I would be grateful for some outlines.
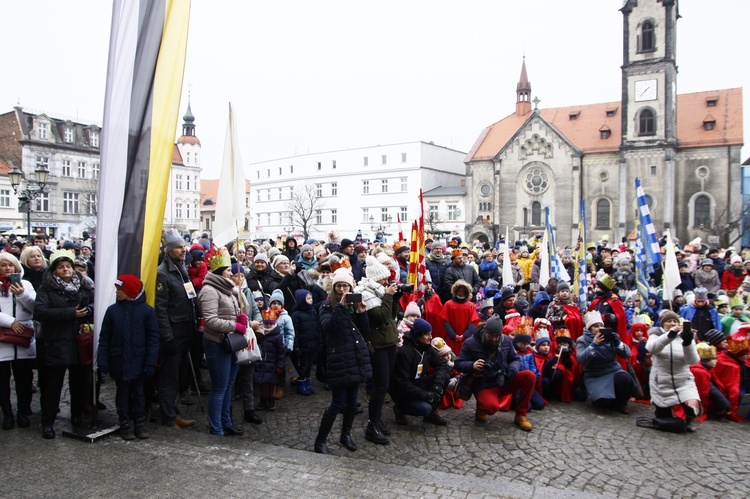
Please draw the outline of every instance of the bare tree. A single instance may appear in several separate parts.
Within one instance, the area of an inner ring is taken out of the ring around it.
[[[425,224],[429,232],[439,237],[438,234],[442,235],[442,231],[439,226],[446,221],[441,219],[437,211],[429,209],[425,211]]]
[[[96,234],[98,209],[98,191],[99,181],[95,179],[80,181],[81,189],[80,193],[81,197],[80,204],[81,221],[89,232]]]
[[[727,206],[717,207],[715,218],[715,222],[710,228],[706,227],[704,229],[707,235],[718,236],[721,247],[728,247],[734,245],[742,236],[745,231],[750,229],[750,203],[745,199],[742,209],[736,212]]]
[[[310,183],[300,186],[296,186],[293,190],[291,198],[286,206],[289,211],[291,225],[299,227],[302,231],[305,240],[309,239],[309,234],[314,228],[314,220],[318,213],[324,206],[324,204],[315,185]]]

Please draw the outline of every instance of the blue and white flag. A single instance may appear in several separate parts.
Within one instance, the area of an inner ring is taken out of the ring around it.
[[[642,186],[639,178],[635,178],[636,187],[636,191],[638,210],[638,216],[644,238],[644,247],[646,255],[647,266],[654,267],[662,262],[662,257],[654,224],[653,224],[645,193]]]
[[[635,268],[637,291],[641,295],[643,304],[647,303],[648,295],[650,290],[649,279],[649,274],[647,256],[643,243],[645,236],[642,225],[640,223],[640,218],[637,216],[635,221],[636,227],[635,262]]]
[[[574,288],[577,288],[577,293],[579,301],[579,307],[584,308],[588,297],[588,270],[586,260],[586,248],[585,227],[586,223],[585,214],[585,200],[581,199],[581,203],[579,225],[579,242],[578,251],[576,256],[577,262],[576,275],[574,279]]]
[[[547,231],[549,235],[548,244],[549,244],[550,268],[550,275],[558,279],[558,281],[570,282],[570,278],[556,250],[554,230],[550,222],[550,207],[545,208],[546,223]]]

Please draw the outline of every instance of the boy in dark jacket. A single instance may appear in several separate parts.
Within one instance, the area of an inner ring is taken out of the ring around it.
[[[295,345],[294,350],[298,356],[297,369],[299,376],[297,387],[297,394],[308,396],[315,393],[313,388],[310,384],[310,376],[313,360],[317,353],[321,335],[321,330],[319,322],[317,309],[313,306],[313,297],[311,292],[305,289],[297,289],[294,295],[296,306],[291,315],[295,333]]]
[[[263,323],[263,335],[258,336],[262,359],[254,364],[254,381],[259,387],[261,409],[276,410],[275,394],[279,376],[284,374],[285,358],[284,341],[277,323],[278,314],[275,310],[267,309],[262,311]],[[261,336],[265,339],[260,340]]]
[[[156,368],[160,338],[156,314],[153,308],[146,303],[142,282],[135,275],[125,274],[118,277],[115,282],[117,302],[108,308],[104,317],[99,338],[98,353],[98,365],[102,376],[109,373],[116,383],[116,406],[119,419],[120,435],[123,440],[145,439],[149,436],[145,427],[145,408],[144,379],[153,377]],[[134,427],[130,425],[129,414],[133,415],[135,419]]]
[[[513,338],[513,345],[520,361],[520,371],[531,371],[535,376],[535,387],[539,385],[539,381],[541,378],[541,374],[537,367],[534,355],[534,351],[531,348],[531,342],[532,340],[531,335],[525,333],[517,333]],[[537,410],[543,410],[546,404],[544,399],[541,393],[535,389],[532,395],[530,404],[532,409]],[[514,401],[517,401],[520,391],[514,394]]]

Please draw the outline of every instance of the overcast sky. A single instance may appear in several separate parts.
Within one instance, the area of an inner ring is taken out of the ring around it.
[[[319,0],[253,1],[193,0],[178,137],[190,90],[197,135],[202,142],[202,178],[218,178],[227,119],[227,102],[232,101],[238,118],[241,152],[249,178],[250,163],[308,153],[421,140],[467,152],[484,127],[514,112],[516,86],[524,53],[532,89],[542,108],[619,100],[621,95],[622,29],[621,0],[464,0],[380,0],[376,2]],[[19,102],[26,110],[101,124],[112,4],[102,0],[36,0],[4,3],[0,8],[3,22],[0,56],[5,71],[0,81],[0,113],[9,111]],[[742,86],[750,88],[746,24],[750,14],[750,0],[681,0],[677,50],[678,94]],[[745,102],[745,128],[750,128],[750,102]],[[742,159],[747,159],[749,147],[744,147]]]

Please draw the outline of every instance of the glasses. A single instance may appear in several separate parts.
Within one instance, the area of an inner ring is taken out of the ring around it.
[[[338,283],[334,285],[335,290],[336,289],[349,289],[350,287],[350,285],[345,283]]]

